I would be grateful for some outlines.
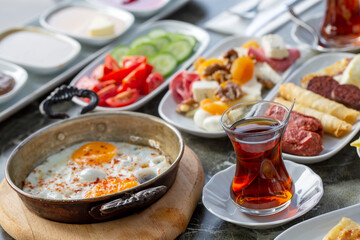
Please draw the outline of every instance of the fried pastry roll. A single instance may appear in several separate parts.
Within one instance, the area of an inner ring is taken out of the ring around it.
[[[291,83],[285,83],[280,86],[279,91],[279,95],[286,100],[292,101],[295,97],[297,103],[302,105],[305,107],[311,108],[318,111],[329,114],[347,122],[353,124],[360,115],[360,112],[353,109],[348,108],[342,104],[336,102],[328,99],[320,95]]]
[[[352,125],[329,114],[318,111],[304,106],[297,102],[294,106],[293,110],[309,116],[315,117],[315,118],[319,119],[325,132],[330,134],[336,137],[341,137],[347,134],[351,131],[352,127]],[[282,98],[277,98],[273,100],[287,107],[288,108],[290,107],[292,103]]]

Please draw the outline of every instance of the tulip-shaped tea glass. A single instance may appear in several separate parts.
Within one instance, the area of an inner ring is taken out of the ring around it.
[[[294,191],[292,181],[285,167],[282,157],[281,144],[281,140],[290,116],[289,110],[284,106],[278,103],[267,101],[253,101],[239,104],[228,109],[221,117],[221,124],[232,142],[236,155],[236,170],[230,190],[230,194],[232,199],[243,212],[254,215],[263,216],[277,213],[283,210],[290,204]],[[271,110],[273,113],[275,109],[276,117],[269,116]]]

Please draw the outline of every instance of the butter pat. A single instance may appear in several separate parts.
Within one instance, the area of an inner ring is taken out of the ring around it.
[[[217,89],[219,85],[217,81],[196,81],[192,83],[192,85],[193,97],[196,102],[199,102],[204,99],[208,98],[213,100],[214,98],[214,93],[216,89]]]
[[[104,37],[114,35],[115,33],[114,27],[114,23],[110,20],[107,18],[103,16],[96,16],[92,21],[89,26],[89,32],[90,36],[99,37]]]
[[[352,60],[346,68],[339,82],[341,84],[351,84],[356,86],[360,88],[360,56],[359,54],[354,58]]]
[[[284,59],[288,57],[289,55],[288,51],[282,37],[276,34],[270,34],[264,36],[261,41],[263,49],[265,53],[266,57],[270,58],[279,59]]]

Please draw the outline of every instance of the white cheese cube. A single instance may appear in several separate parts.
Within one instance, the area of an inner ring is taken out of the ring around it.
[[[269,64],[265,63],[258,62],[255,64],[254,73],[255,77],[258,79],[269,80],[275,84],[280,82],[282,79],[280,75],[274,70],[271,68]]]
[[[219,85],[217,81],[196,81],[192,83],[192,85],[193,97],[196,102],[200,102],[202,100],[207,98],[211,99],[215,99],[213,98],[215,90],[217,89]]]
[[[99,37],[103,37],[110,36],[115,34],[114,25],[114,23],[109,19],[103,16],[96,16],[92,21],[89,26],[89,32],[90,36]]]
[[[265,35],[262,39],[261,41],[263,50],[264,50],[266,57],[270,58],[279,59],[284,59],[288,57],[289,55],[288,51],[285,44],[283,40],[280,35],[275,34],[271,34],[269,35]]]

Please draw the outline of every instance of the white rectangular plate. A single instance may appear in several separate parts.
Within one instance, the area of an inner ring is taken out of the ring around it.
[[[337,138],[328,134],[324,134],[322,139],[324,147],[324,149],[319,155],[306,157],[307,156],[300,156],[284,153],[283,154],[284,158],[292,160],[301,163],[307,164],[319,162],[323,161],[331,157],[341,150],[344,146],[348,144],[355,135],[356,135],[360,128],[360,122],[358,119],[355,124],[354,124],[350,133],[340,138]],[[307,61],[285,80],[284,83],[291,82],[299,86],[300,86],[302,77],[307,74],[315,72],[323,68],[333,64],[337,61],[345,58],[349,58],[355,56],[355,54],[349,53],[328,53],[315,56]],[[277,86],[267,95],[266,100],[270,100],[274,99],[277,95],[278,90],[279,86]]]
[[[204,51],[207,46],[209,42],[209,37],[208,33],[200,28],[188,23],[178,21],[170,20],[166,20],[153,23],[149,25],[146,25],[138,29],[137,33],[130,39],[120,44],[125,45],[130,44],[133,40],[141,36],[145,35],[149,32],[154,29],[163,29],[170,32],[178,32],[188,34],[193,36],[197,38],[198,43],[194,50],[193,54],[186,60],[179,65],[177,67],[172,75],[166,78],[165,82],[153,91],[147,95],[141,97],[134,103],[130,105],[122,107],[117,108],[103,107],[97,107],[94,109],[98,111],[117,110],[134,110],[139,108],[148,102],[165,88],[167,87],[171,79],[180,71],[188,66]],[[104,63],[105,56],[112,51],[113,48],[97,58],[92,62],[77,75],[69,85],[74,85],[81,77],[86,76],[90,76],[93,70],[99,65]],[[84,106],[88,104],[78,98],[74,98],[73,101],[79,105]]]
[[[322,240],[325,235],[340,221],[342,217],[347,217],[360,224],[360,204],[355,205],[351,206],[337,210],[315,217],[308,220],[295,225],[285,231],[275,238],[275,240],[287,240],[291,239],[293,240],[300,239]]]

